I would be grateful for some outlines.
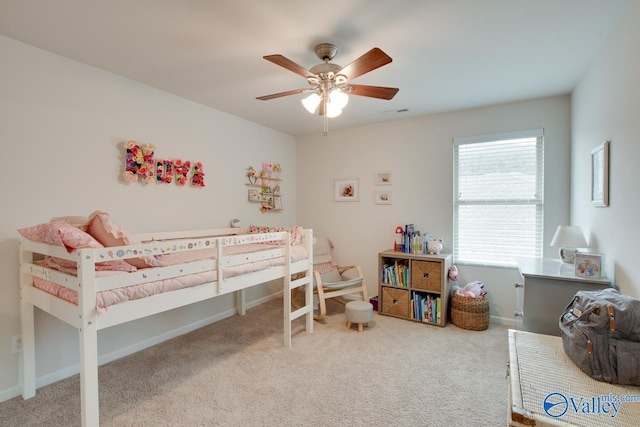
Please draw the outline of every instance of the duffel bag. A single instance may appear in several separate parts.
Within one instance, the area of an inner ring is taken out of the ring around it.
[[[559,323],[564,351],[581,370],[596,380],[612,383],[634,385],[640,385],[640,300],[621,294],[612,287],[603,290],[593,291],[578,291],[559,319]]]

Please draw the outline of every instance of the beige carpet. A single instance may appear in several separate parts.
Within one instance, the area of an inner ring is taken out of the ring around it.
[[[292,349],[283,348],[282,299],[277,299],[250,310],[246,316],[229,318],[101,367],[99,371],[101,426],[379,426],[504,425],[507,419],[508,385],[505,375],[508,357],[507,328],[493,325],[483,332],[461,330],[452,324],[441,328],[375,314],[373,325],[362,333],[345,328],[342,304],[329,303],[329,318],[324,322],[315,322],[314,334],[305,333],[303,319],[296,320]],[[25,401],[20,397],[0,404],[0,426],[71,426],[80,424],[79,380],[77,375],[38,390],[35,398]]]

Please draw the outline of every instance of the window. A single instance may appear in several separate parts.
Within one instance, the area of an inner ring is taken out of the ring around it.
[[[511,133],[454,139],[454,259],[456,263],[495,266],[516,266],[518,256],[541,257],[542,251],[543,207],[543,129]]]

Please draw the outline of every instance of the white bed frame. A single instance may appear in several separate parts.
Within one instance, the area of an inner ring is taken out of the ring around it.
[[[152,233],[134,236],[140,241],[147,242],[139,245],[99,249],[79,249],[70,254],[62,247],[47,245],[21,239],[19,247],[22,348],[23,399],[35,397],[36,385],[34,307],[41,309],[79,330],[79,346],[81,397],[81,420],[83,426],[99,426],[99,405],[97,331],[102,329],[233,292],[237,292],[237,312],[243,316],[246,310],[244,290],[249,287],[283,278],[284,312],[284,346],[291,347],[291,322],[302,316],[306,316],[306,332],[313,332],[312,280],[313,276],[313,234],[311,229],[304,230],[299,237],[308,254],[308,259],[291,263],[290,233],[285,232],[254,234],[239,234],[244,230],[233,228],[180,232]],[[96,292],[213,269],[217,269],[217,281],[109,306],[106,312],[99,314],[96,308]],[[121,250],[124,254],[119,259],[195,250],[217,246],[217,259],[154,269],[153,277],[148,277],[147,268],[128,274],[96,278],[94,263],[110,259]],[[222,277],[224,268],[249,262],[272,259],[285,256],[285,265],[229,278]],[[33,277],[39,277],[77,291],[78,305],[67,302],[33,286]],[[47,255],[77,261],[79,275],[75,276],[37,265],[34,260]],[[265,246],[267,250],[248,254],[228,256],[223,255],[223,247],[255,243],[257,238],[262,242],[285,240],[286,244],[277,247]],[[292,311],[291,290],[305,286],[305,305]]]

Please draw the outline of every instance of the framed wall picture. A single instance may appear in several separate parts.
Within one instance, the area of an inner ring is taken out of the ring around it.
[[[376,204],[385,205],[390,205],[391,203],[392,197],[391,192],[380,191],[375,193],[375,202]]]
[[[259,202],[260,200],[260,196],[258,190],[254,189],[249,189],[248,192],[248,200],[252,202]]]
[[[591,199],[592,205],[600,207],[605,207],[609,205],[609,149],[610,141],[606,141],[591,151]]]
[[[273,197],[274,205],[274,209],[279,210],[283,209],[282,198],[279,196],[275,196]]]
[[[392,183],[392,176],[391,172],[377,172],[375,176],[375,184],[378,185],[391,185]]]
[[[335,180],[334,185],[334,201],[339,202],[346,201],[351,202],[355,202],[359,201],[359,179],[343,179],[341,180]]]

